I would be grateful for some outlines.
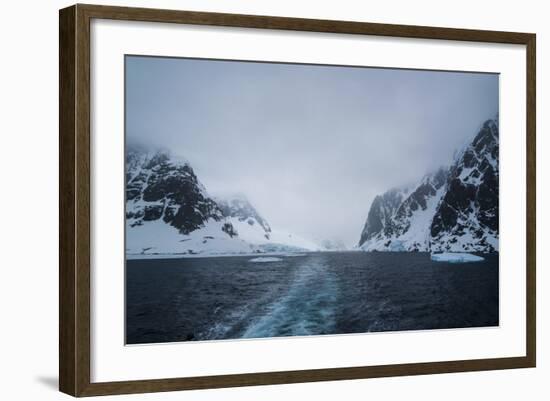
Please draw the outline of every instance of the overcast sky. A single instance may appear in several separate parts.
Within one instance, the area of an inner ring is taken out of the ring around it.
[[[326,239],[341,240],[350,246],[357,243],[373,197],[391,188],[415,182],[428,172],[441,165],[449,165],[455,150],[473,138],[483,121],[496,115],[499,103],[498,75],[387,69],[142,57],[131,56],[126,59],[126,124],[127,140],[169,149],[189,161],[200,180],[212,195],[243,193],[271,225],[316,240]]]

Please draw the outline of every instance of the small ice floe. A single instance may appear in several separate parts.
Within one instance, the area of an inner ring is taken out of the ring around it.
[[[434,261],[439,262],[458,263],[479,262],[484,260],[484,258],[479,256],[467,253],[436,253],[431,255],[431,260]]]
[[[282,259],[277,257],[258,257],[256,258],[250,259],[249,262],[261,263],[266,262],[275,262],[282,261]]]
[[[287,257],[299,257],[306,256],[306,254],[302,253],[285,253],[287,254],[283,254],[282,256]]]

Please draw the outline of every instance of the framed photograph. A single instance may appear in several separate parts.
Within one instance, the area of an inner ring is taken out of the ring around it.
[[[535,34],[86,5],[76,5],[60,11],[60,390],[74,396],[86,396],[534,367],[536,362],[535,269]]]

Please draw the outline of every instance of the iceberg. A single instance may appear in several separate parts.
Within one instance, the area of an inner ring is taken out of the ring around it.
[[[484,258],[479,256],[467,253],[436,253],[431,255],[431,260],[434,261],[439,262],[458,263],[479,262],[484,260]]]
[[[258,257],[256,258],[250,259],[249,262],[261,263],[262,262],[275,262],[282,261],[282,259],[277,257]]]

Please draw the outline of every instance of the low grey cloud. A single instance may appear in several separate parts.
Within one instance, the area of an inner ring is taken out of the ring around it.
[[[209,192],[213,194],[244,193],[271,225],[314,239],[339,239],[350,245],[356,244],[373,198],[387,189],[417,181],[426,173],[442,165],[450,165],[454,151],[473,138],[483,121],[494,116],[499,109],[499,83],[497,74],[427,71],[186,59],[129,56],[126,60],[126,139],[169,149],[188,160]]]

